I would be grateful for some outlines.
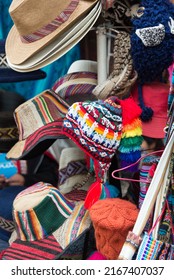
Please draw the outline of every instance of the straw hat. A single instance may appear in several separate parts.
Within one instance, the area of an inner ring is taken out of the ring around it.
[[[6,44],[6,50],[7,56],[9,60],[12,64],[21,64],[33,55],[41,50],[54,40],[59,38],[59,36],[72,27],[76,23],[78,19],[83,18],[86,13],[93,7],[97,0],[66,0],[62,1],[52,0],[40,0],[39,2],[34,0],[13,0],[9,8],[9,12],[14,23],[14,25],[11,29],[7,37]]]
[[[10,67],[16,71],[21,72],[28,72],[36,70],[45,66],[53,62],[64,55],[66,53],[71,49],[85,36],[95,23],[97,20],[100,14],[101,10],[101,6],[100,2],[96,4],[95,5],[85,17],[72,26],[69,30],[65,32],[61,35],[55,40],[46,46],[41,50],[32,56],[22,63],[17,65],[18,64],[13,64],[7,59],[10,66]]]

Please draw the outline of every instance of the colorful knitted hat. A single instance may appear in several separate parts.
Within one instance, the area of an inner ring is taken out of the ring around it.
[[[141,83],[145,83],[150,82],[161,79],[162,74],[164,70],[168,68],[173,62],[174,48],[173,50],[174,40],[174,5],[168,0],[142,0],[140,8],[137,12],[137,16],[132,19],[132,23],[133,27],[131,33],[131,53],[134,67],[138,74],[138,78]]]
[[[18,129],[19,133],[19,140],[12,148],[7,154],[7,158],[16,159],[28,159],[44,152],[59,138],[65,138],[65,136],[61,134],[62,129],[63,119],[66,113],[69,106],[59,95],[52,90],[45,90],[45,91],[20,105],[14,112],[14,115]]]
[[[69,73],[58,79],[54,84],[52,88],[52,89],[68,102],[70,105],[76,102],[81,101],[81,102],[89,100],[97,100],[96,96],[92,94],[93,89],[94,89],[97,84],[97,74],[92,72],[83,71],[79,71],[77,72]]]
[[[63,123],[63,130],[64,134],[71,138],[78,146],[94,160],[99,161],[107,166],[110,162],[116,150],[119,145],[121,137],[122,121],[122,111],[119,100],[115,97],[103,101],[101,100],[92,102],[88,101],[84,102],[76,102],[69,108]]]
[[[39,182],[19,193],[16,197],[13,203],[13,216],[15,223],[16,235],[13,233],[10,243],[11,243],[8,249],[3,253],[3,259],[8,260],[12,259],[24,260],[28,259],[33,260],[54,259],[58,259],[64,250],[78,239],[90,226],[91,222],[88,211],[84,210],[83,202],[74,203],[65,198],[56,188],[46,183]],[[80,244],[83,246],[76,252],[74,250],[74,255],[69,256],[70,259],[75,256],[80,258],[82,256],[84,248],[84,244]],[[75,255],[78,251],[79,256]],[[76,246],[78,246],[77,241]]]
[[[107,199],[97,201],[89,210],[91,219],[94,227],[95,236],[96,240],[96,246],[98,251],[109,260],[116,260],[118,257],[122,247],[126,239],[128,233],[133,227],[136,221],[138,214],[138,210],[136,206],[130,202],[119,198],[105,198]]]

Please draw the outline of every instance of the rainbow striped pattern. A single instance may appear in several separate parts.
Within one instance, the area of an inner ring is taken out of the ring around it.
[[[142,124],[140,119],[141,109],[134,101],[131,97],[124,100],[120,100],[122,108],[122,115],[123,121],[122,136],[118,150],[119,152],[120,163],[122,168],[123,168],[132,164],[136,162],[141,156],[141,145],[143,140],[142,135]],[[131,171],[135,171],[137,167],[129,167],[127,170]]]
[[[106,101],[100,100],[92,102],[88,101],[84,102],[76,102],[69,108],[63,123],[63,130],[64,134],[71,138],[80,148],[92,158],[101,162],[106,163],[110,163],[113,156],[116,150],[119,145],[121,139],[122,123],[122,111],[120,106],[119,101],[116,97],[112,97],[105,100]]]
[[[174,253],[173,255],[174,247],[172,244],[171,244],[163,242],[159,240],[153,238],[152,235],[148,235],[146,232],[143,237],[143,239],[138,250],[138,252],[136,258],[138,260],[173,260],[174,258]]]
[[[71,214],[74,208],[74,204],[69,201],[55,188],[48,184],[40,182],[26,189],[22,192],[15,198],[14,204],[13,214],[16,226],[19,239],[23,241],[31,241],[44,239],[50,235],[61,226],[64,222]],[[32,206],[36,199],[36,205],[33,207],[29,207],[29,205],[25,211],[25,202],[29,196],[33,197],[31,203],[26,202]],[[42,197],[41,202],[37,203],[38,197]],[[15,208],[17,204],[17,209]]]
[[[64,11],[63,11],[51,22],[45,26],[44,26],[35,32],[32,33],[27,35],[21,35],[21,41],[25,43],[31,43],[41,39],[54,31],[65,22],[67,21],[76,8],[79,2],[79,0],[72,0]]]

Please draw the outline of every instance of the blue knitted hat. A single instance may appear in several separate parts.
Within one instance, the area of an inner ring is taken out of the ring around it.
[[[138,74],[139,82],[144,83],[151,82],[161,78],[163,71],[169,67],[173,63],[174,47],[174,5],[168,0],[142,0],[140,6],[138,11],[137,9],[137,16],[132,19],[132,23],[133,27],[131,33],[131,53],[134,67]]]

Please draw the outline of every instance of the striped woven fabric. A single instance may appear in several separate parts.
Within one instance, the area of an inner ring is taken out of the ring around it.
[[[63,139],[67,137],[62,134],[63,120],[68,110],[69,106],[67,102],[56,93],[52,90],[45,90],[45,91],[24,103],[15,109],[15,118],[19,133],[19,140],[16,144],[7,154],[7,158],[16,159],[27,159],[42,153],[46,151],[53,143],[53,142],[59,138]]]
[[[15,118],[17,122],[17,125],[19,129],[19,140],[24,140],[38,129],[54,121],[60,120],[64,117],[67,112],[69,105],[57,94],[53,91],[49,90],[47,90],[42,93],[27,101],[18,107],[15,111]]]
[[[65,258],[70,259],[76,258],[81,260],[83,253],[86,233],[89,229],[91,225],[91,221],[88,210],[85,209],[83,201],[77,202],[75,204],[71,202],[62,195],[60,193],[57,189],[48,184],[42,183],[41,182],[26,189],[18,194],[14,201],[14,216],[16,229],[16,233],[10,241],[11,243],[9,247],[4,251],[2,258],[5,260],[25,260],[29,259],[34,260],[57,259],[61,254],[61,259]]]
[[[43,38],[44,37],[56,30],[60,25],[67,21],[76,8],[79,2],[79,0],[71,0],[69,4],[65,9],[65,10],[60,13],[55,19],[45,26],[44,26],[35,32],[32,33],[27,35],[21,35],[21,41],[25,43],[31,43]]]
[[[65,75],[57,80],[53,86],[52,89],[56,92],[70,104],[74,103],[75,102],[89,100],[97,100],[96,96],[92,94],[93,89],[96,87],[97,83],[97,74],[92,72],[88,72],[84,71],[85,72],[80,72],[70,73]]]
[[[88,228],[89,228],[91,224],[91,220],[89,215],[89,211],[84,208],[84,202],[81,201],[81,202],[76,203],[76,205],[72,214],[64,223],[61,227],[57,228],[59,229],[53,233],[54,236],[63,249],[64,249],[71,243],[81,234]]]
[[[58,254],[62,252],[62,248],[61,247],[53,236],[51,236],[43,240],[30,242],[24,242],[19,239],[18,239],[14,242],[12,244],[5,252],[3,256],[3,260],[53,260]]]
[[[74,208],[74,204],[69,201],[55,188],[48,184],[40,183],[26,189],[17,196],[14,202],[14,207],[13,214],[16,225],[18,236],[22,241],[31,241],[43,239],[53,233],[53,231],[57,230],[71,214]],[[24,205],[26,198],[32,200],[32,202],[28,202],[27,207]],[[35,206],[34,204],[35,200],[37,202]],[[34,205],[34,207],[31,206]]]
[[[160,157],[158,156],[150,155],[148,156],[142,160],[140,171],[140,186],[139,199],[138,203],[139,209],[141,208],[145,198],[147,192],[149,187],[149,183],[145,183],[145,179],[146,180],[150,182],[152,179],[150,172],[151,169],[154,164],[156,165]],[[153,219],[153,212],[151,212],[144,228],[144,231],[149,231],[152,225]]]

